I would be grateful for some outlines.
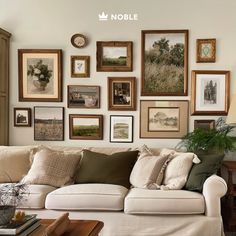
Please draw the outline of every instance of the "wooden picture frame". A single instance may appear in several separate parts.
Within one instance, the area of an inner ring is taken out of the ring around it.
[[[22,108],[16,107],[18,108],[14,108],[14,127],[31,127],[32,118],[31,117],[31,108]]]
[[[97,44],[97,71],[99,72],[103,71],[110,72],[120,72],[125,71],[123,72],[132,71],[133,69],[133,43],[130,41],[98,41]]]
[[[229,107],[229,102],[230,80],[230,71],[210,70],[192,70],[192,85],[191,108],[191,115],[227,115]]]
[[[215,120],[194,120],[194,129],[200,128],[205,130],[214,129],[215,127]]]
[[[89,109],[95,109],[100,108],[100,86],[80,85],[68,85],[67,88],[67,102],[68,108]]]
[[[19,101],[24,102],[62,102],[62,50],[58,49],[18,49],[18,59],[19,81]]]
[[[74,78],[81,78],[90,77],[90,56],[71,56],[71,77]]]
[[[142,43],[141,48],[141,96],[188,96],[188,30],[143,30],[141,33],[141,39]]]
[[[46,106],[35,106],[34,109],[34,140],[37,141],[64,141],[64,107]]]
[[[134,117],[130,115],[111,115],[110,118],[110,142],[113,143],[132,143],[133,141],[133,121]]]
[[[189,114],[188,101],[184,100],[140,100],[140,138],[154,139],[159,138],[181,138],[187,134],[188,130],[188,122]]]
[[[196,44],[196,62],[198,63],[203,62],[201,63],[206,63],[215,62],[216,60],[216,39],[214,38],[210,39],[197,39]]]
[[[102,140],[103,138],[103,115],[97,115],[77,114],[70,114],[69,117],[69,133],[70,139],[81,140]]]

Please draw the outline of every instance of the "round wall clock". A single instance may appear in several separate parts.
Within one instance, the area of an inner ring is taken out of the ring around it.
[[[80,34],[74,34],[71,38],[71,42],[74,47],[78,48],[82,48],[86,46],[87,44],[87,39],[84,35]]]

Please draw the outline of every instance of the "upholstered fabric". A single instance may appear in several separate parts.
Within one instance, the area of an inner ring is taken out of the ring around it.
[[[48,209],[57,209],[62,210],[60,209],[77,210],[93,210],[112,211],[116,211],[123,210],[124,202],[124,198],[127,193],[128,189],[122,186],[117,185],[103,184],[76,184],[60,188],[52,192],[47,196],[45,206]]]
[[[23,182],[34,184],[43,184],[52,186],[56,187],[60,187],[64,185],[70,184],[74,182],[74,176],[79,164],[80,158],[80,153],[68,153],[61,151],[53,151],[49,149],[44,149],[37,152],[34,156],[33,162],[31,168],[26,176],[24,177]]]
[[[125,205],[124,209],[125,213],[130,214],[200,214],[204,213],[205,205],[203,196],[199,193],[182,190],[171,190],[167,191],[159,190],[148,190],[146,189],[132,188],[128,194],[125,199]]]

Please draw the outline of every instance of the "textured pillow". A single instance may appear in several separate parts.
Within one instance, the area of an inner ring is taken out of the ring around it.
[[[218,173],[216,172],[220,169],[224,156],[224,154],[198,154],[198,156],[201,161],[201,163],[193,165],[188,177],[187,182],[185,186],[185,189],[192,191],[197,191],[202,192],[203,186],[204,183],[206,179],[212,175]]]
[[[84,150],[82,159],[79,171],[76,179],[76,183],[99,183],[112,184],[121,185],[129,189],[130,185],[129,180],[130,174],[135,163],[138,155],[138,151],[132,151],[115,153],[111,155],[108,155],[100,153],[93,152],[88,150]]]
[[[28,173],[23,180],[23,182],[34,184],[38,184],[49,185],[55,187],[60,187],[64,185],[71,184],[74,182],[74,176],[80,161],[80,153],[69,153],[61,151],[53,151],[49,149],[44,149],[37,152],[34,156],[33,162],[31,167]]]

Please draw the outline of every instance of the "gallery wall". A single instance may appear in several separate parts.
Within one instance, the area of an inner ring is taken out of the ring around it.
[[[235,45],[236,33],[236,19],[235,15],[236,1],[232,0],[223,1],[219,0],[181,0],[171,1],[151,0],[147,1],[135,0],[122,1],[108,0],[69,0],[0,0],[0,27],[12,33],[10,55],[10,145],[26,145],[39,143],[43,144],[81,146],[137,146],[144,143],[152,147],[164,146],[173,147],[181,140],[175,139],[139,139],[139,100],[161,99],[190,100],[191,90],[191,70],[231,70],[231,95],[236,89],[235,73],[236,69],[236,49]],[[189,73],[189,95],[182,97],[140,97],[141,68],[141,30],[158,30],[161,29],[189,29]],[[18,64],[17,51],[19,49],[63,49],[63,102],[59,103],[19,102],[18,97]],[[36,106],[65,106],[65,142],[34,142],[34,131],[33,127],[18,128],[13,126],[13,107],[33,107]],[[96,72],[96,41],[120,41],[133,41],[133,72]],[[108,76],[134,76],[137,80],[137,111],[107,111],[107,80]],[[104,114],[104,139],[100,141],[69,140],[69,123],[68,118],[69,114]],[[67,85],[97,85],[101,86],[101,109],[67,109]],[[134,143],[123,144],[109,143],[109,123],[110,115],[134,115]],[[196,63],[196,40],[200,38],[216,38],[216,63]],[[90,78],[70,78],[70,55],[89,55],[91,60],[90,73]],[[138,14],[138,21],[98,21],[98,15],[104,11],[109,14],[114,13],[121,13]],[[87,36],[89,40],[89,45],[82,49],[77,49],[70,44],[70,37],[76,33],[81,33]],[[217,116],[189,116],[189,131],[193,129],[194,119],[217,119]]]

